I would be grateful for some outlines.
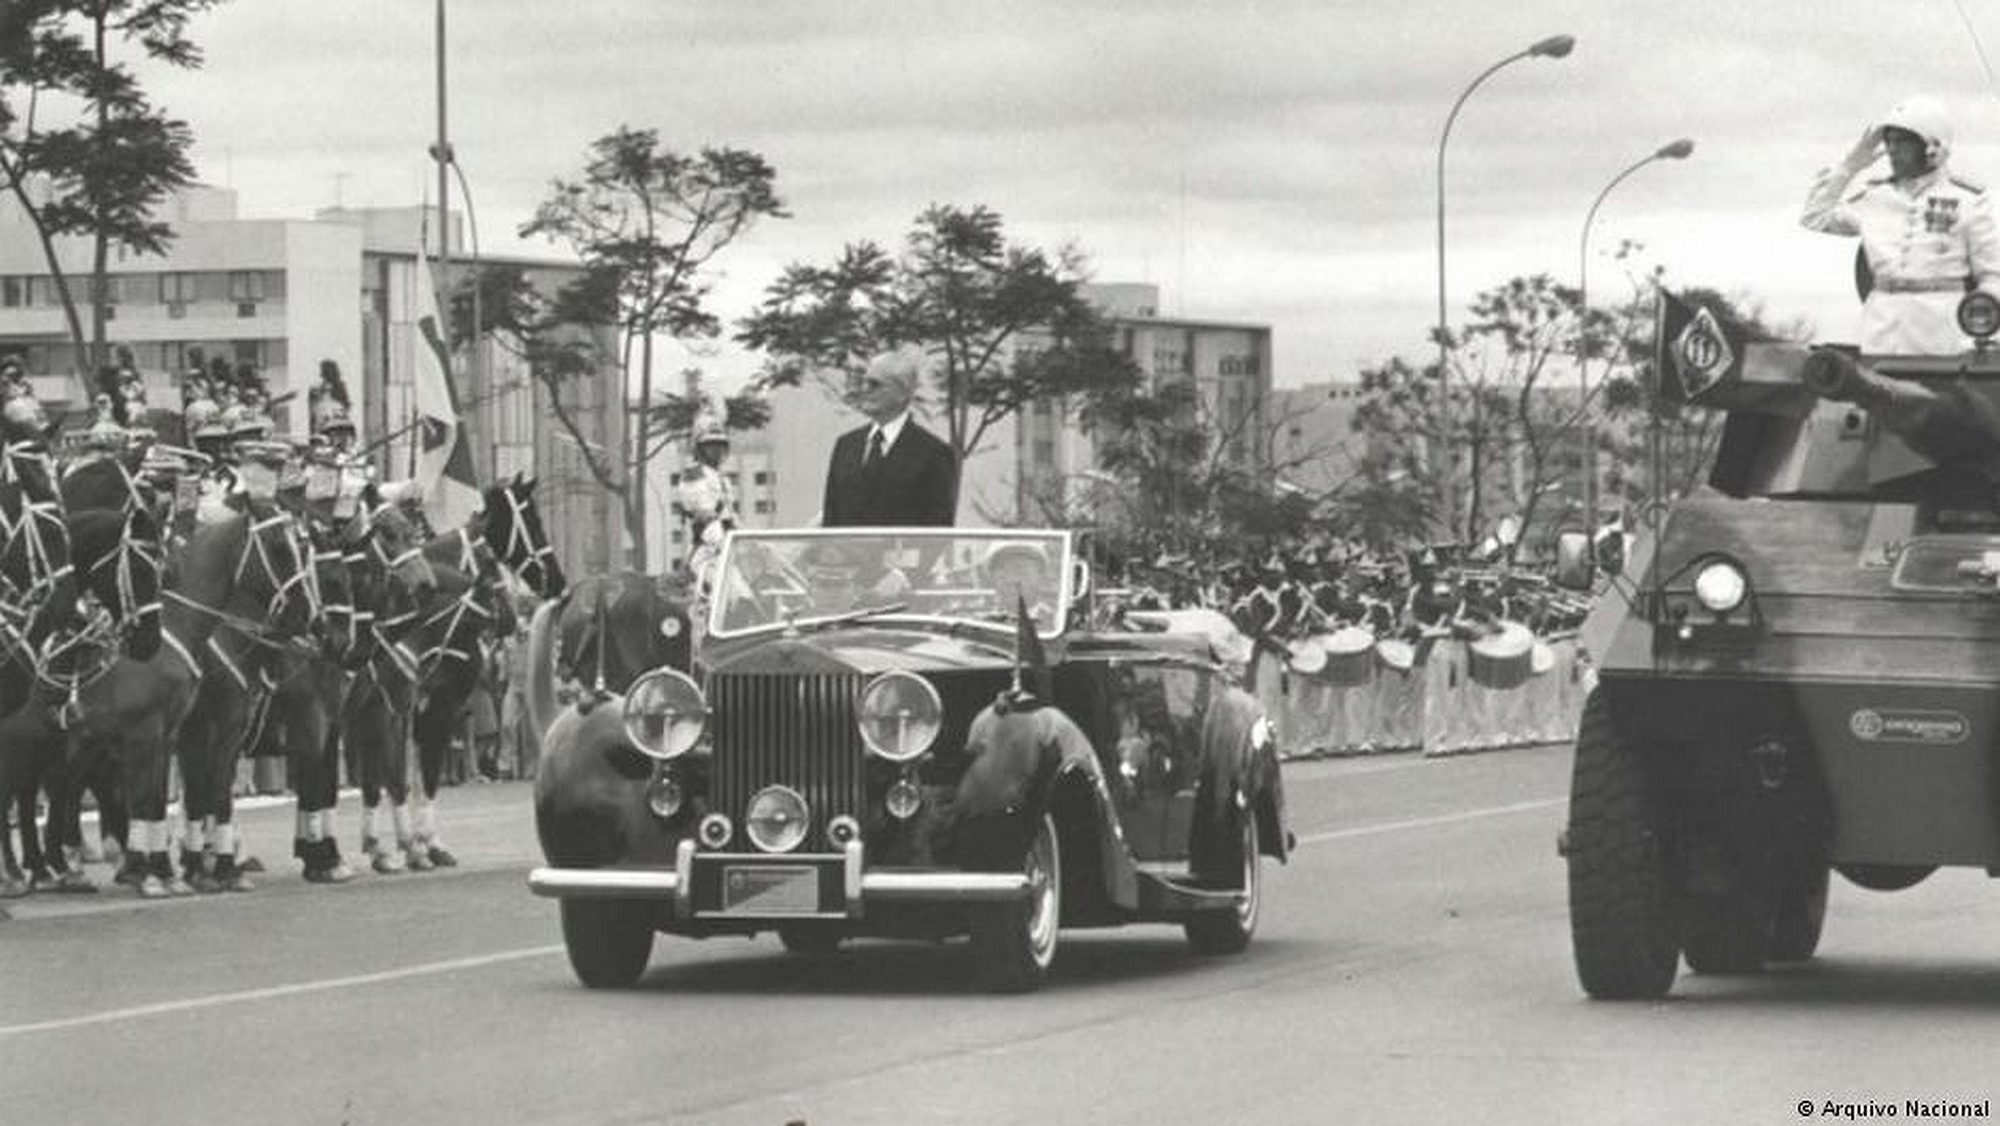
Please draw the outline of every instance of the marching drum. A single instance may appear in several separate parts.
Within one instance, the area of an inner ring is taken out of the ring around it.
[[[1286,642],[1287,665],[1292,672],[1304,676],[1318,676],[1328,665],[1328,654],[1320,635]]]
[[[1532,670],[1535,639],[1531,630],[1521,622],[1501,621],[1495,630],[1468,643],[1468,673],[1474,681],[1489,688],[1504,689],[1517,687],[1526,682]]]
[[[1344,626],[1331,633],[1316,637],[1325,655],[1325,666],[1320,678],[1332,683],[1345,686],[1365,684],[1372,679],[1374,671],[1376,641],[1372,631],[1356,626]]]
[[[1407,673],[1413,669],[1415,662],[1415,646],[1409,641],[1399,638],[1385,638],[1375,643],[1374,650],[1377,660],[1385,667],[1395,671]]]

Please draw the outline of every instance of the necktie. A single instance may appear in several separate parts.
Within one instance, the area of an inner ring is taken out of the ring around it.
[[[863,466],[872,468],[884,457],[884,435],[881,429],[877,428],[872,431]]]

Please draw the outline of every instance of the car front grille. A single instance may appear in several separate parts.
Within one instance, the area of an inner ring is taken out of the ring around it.
[[[728,815],[738,828],[731,847],[749,848],[742,826],[750,797],[766,785],[785,785],[799,792],[807,801],[813,824],[802,849],[825,849],[824,828],[830,818],[845,813],[866,822],[865,759],[854,718],[864,680],[860,674],[718,674],[710,678],[707,691],[713,722],[712,808]]]

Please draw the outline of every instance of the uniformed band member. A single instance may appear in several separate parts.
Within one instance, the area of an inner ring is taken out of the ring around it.
[[[1954,319],[1956,306],[1966,291],[1977,287],[2000,296],[2000,238],[1984,187],[1947,167],[1954,133],[1946,107],[1934,98],[1913,96],[1897,104],[1877,123],[1869,125],[1846,158],[1820,172],[1806,200],[1800,222],[1810,230],[1860,238],[1862,258],[1856,269],[1863,292],[1860,346],[1864,352],[1878,354],[1956,354],[1971,346]],[[1883,153],[1889,158],[1889,174],[1851,188],[1855,179]]]

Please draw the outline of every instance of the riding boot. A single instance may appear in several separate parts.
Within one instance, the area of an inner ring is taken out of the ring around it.
[[[458,863],[457,857],[434,836],[423,842],[427,857],[434,866],[442,868],[456,867]]]

